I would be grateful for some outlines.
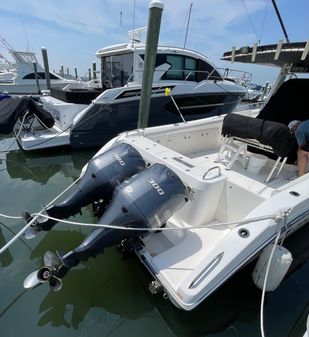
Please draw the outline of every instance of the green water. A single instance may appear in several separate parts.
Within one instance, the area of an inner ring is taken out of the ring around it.
[[[17,240],[10,249],[0,256],[0,337],[75,337],[79,336],[96,337],[125,337],[142,336],[153,337],[192,336],[243,337],[260,336],[259,315],[261,292],[253,284],[251,274],[254,264],[249,265],[234,276],[195,310],[191,312],[185,312],[175,308],[168,300],[164,300],[161,295],[154,296],[149,293],[148,286],[152,279],[144,268],[135,257],[123,259],[119,252],[112,248],[106,250],[95,259],[91,259],[70,271],[64,279],[64,286],[60,292],[52,293],[46,284],[29,291],[23,288],[23,281],[28,274],[42,265],[42,257],[47,250],[69,251],[81,242],[90,229],[57,224],[52,231],[40,235],[32,240]],[[0,149],[5,149],[12,144],[8,153],[0,152],[0,213],[19,216],[24,209],[34,212],[38,211],[77,178],[82,167],[94,152],[74,152],[42,153],[31,155],[21,152],[11,138],[0,138]],[[264,315],[266,337],[293,337],[302,336],[309,307],[309,226],[307,225],[285,241],[285,246],[293,252],[294,260],[288,275],[278,289],[266,296]],[[1,246],[23,227],[21,220],[11,220],[0,217],[0,242]],[[96,222],[89,208],[85,208],[82,215],[75,216],[74,220],[86,222]]]

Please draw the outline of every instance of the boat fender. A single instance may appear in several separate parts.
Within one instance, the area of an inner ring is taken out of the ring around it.
[[[265,291],[274,291],[278,287],[285,276],[293,260],[291,253],[285,248],[281,246],[276,246],[270,265]],[[263,251],[258,260],[252,274],[253,280],[255,284],[258,288],[262,290],[263,288],[266,271],[271,252],[273,248],[274,244],[270,244]]]

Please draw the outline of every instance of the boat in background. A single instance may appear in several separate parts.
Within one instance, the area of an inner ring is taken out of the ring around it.
[[[33,52],[23,51],[17,51],[10,49],[9,52],[14,60],[13,66],[5,71],[0,72],[0,92],[5,92],[11,94],[27,95],[30,94],[38,94],[38,88],[36,83],[33,62],[36,62],[37,66],[38,77],[39,85],[41,90],[46,90],[47,88],[46,84],[45,71],[43,67],[38,63],[35,55]],[[62,88],[72,83],[76,83],[76,80],[68,80],[50,71],[50,79],[51,87],[55,87]]]
[[[144,65],[145,45],[141,41],[140,36],[141,30],[131,32],[131,39],[129,43],[110,46],[99,50],[96,55],[101,59],[101,80],[103,91],[98,97],[98,93],[86,90],[84,94],[72,84],[64,90],[51,90],[51,96],[42,96],[40,100],[44,109],[51,113],[56,121],[52,128],[44,128],[41,123],[34,122],[32,126],[15,130],[19,134],[18,141],[23,150],[29,151],[68,145],[75,149],[101,146],[121,132],[137,128],[139,104],[141,94],[143,63]],[[152,126],[182,122],[229,113],[237,106],[246,93],[245,88],[225,79],[218,68],[209,61],[207,57],[193,50],[175,47],[158,46],[154,73],[148,126]],[[250,73],[240,72],[238,76],[250,77]],[[166,90],[170,90],[170,94],[166,96]],[[94,100],[93,94],[97,96]]]
[[[268,82],[262,85],[255,83],[251,82],[246,86],[248,91],[246,97],[245,95],[244,101],[253,102],[262,102],[267,99],[267,97],[271,90],[271,87]]]
[[[116,244],[124,254],[134,251],[155,280],[150,285],[150,290],[153,294],[163,292],[175,306],[184,310],[192,310],[203,301],[234,274],[265,251],[269,251],[270,246],[275,240],[276,257],[282,264],[277,270],[272,270],[267,284],[273,291],[284,277],[283,268],[283,248],[276,244],[309,222],[308,193],[309,174],[299,177],[294,162],[297,151],[297,142],[286,124],[292,119],[308,119],[308,102],[305,94],[308,90],[309,79],[297,77],[309,71],[308,43],[283,43],[278,58],[278,45],[269,45],[242,49],[224,54],[224,59],[259,64],[272,64],[281,67],[281,72],[271,96],[255,118],[235,113],[182,123],[146,128],[123,133],[106,144],[93,158],[83,170],[75,189],[61,203],[49,205],[45,210],[45,216],[34,218],[25,212],[24,219],[30,224],[25,237],[31,238],[43,231],[51,230],[58,220],[78,213],[82,207],[93,203],[99,216],[98,227],[93,230],[78,247],[66,253],[47,252],[44,257],[45,266],[30,274],[23,286],[30,288],[46,282],[57,292],[62,286],[62,279],[70,270],[81,262],[102,252],[107,247]],[[266,266],[264,262],[262,270],[257,268],[253,272],[253,278],[258,286],[264,280]]]
[[[7,60],[4,56],[5,55],[0,54],[0,74],[5,72],[9,72],[10,70],[14,68],[15,65],[11,62]]]

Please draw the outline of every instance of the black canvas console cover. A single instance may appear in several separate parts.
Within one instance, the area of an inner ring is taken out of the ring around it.
[[[0,133],[5,134],[9,134],[12,130],[19,116],[25,112],[27,106],[28,98],[22,97],[20,98],[7,98],[1,101],[0,102]]]
[[[26,111],[29,111],[31,115],[36,115],[43,126],[49,128],[54,125],[54,120],[51,114],[30,98],[26,96],[22,97],[14,98],[7,98],[1,101],[0,102],[0,134],[9,134],[13,129],[16,122],[20,116],[23,116]]]
[[[49,128],[53,127],[54,123],[54,119],[53,116],[40,105],[35,102],[34,100],[30,99],[28,101],[28,105],[27,107],[30,113],[37,116],[42,125],[48,128]]]
[[[298,145],[294,135],[291,134],[289,128],[284,124],[267,120],[244,116],[236,114],[227,114],[224,119],[222,129],[222,135],[243,138],[257,139],[262,144],[271,146],[276,155],[282,157],[294,157],[297,152]]]

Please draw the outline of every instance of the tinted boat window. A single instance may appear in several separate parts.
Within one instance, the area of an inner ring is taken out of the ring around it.
[[[119,87],[124,86],[131,75],[133,71],[133,53],[129,53],[127,54],[107,56],[101,59],[101,76],[102,84],[104,89]]]
[[[165,63],[171,64],[171,69],[162,76],[162,80],[189,80],[198,82],[204,80],[208,78],[214,80],[222,80],[222,76],[220,74],[212,65],[207,62],[203,60],[187,56],[181,55],[161,54],[157,54],[155,66],[156,67]],[[140,55],[143,60],[145,55]]]
[[[183,59],[185,59],[181,56],[175,55],[167,55],[166,62],[167,63],[171,65],[171,68],[166,73],[166,78],[164,79],[168,79],[183,80],[184,78],[184,74],[183,70],[184,68],[183,63]]]
[[[27,74],[27,75],[22,78],[24,79],[35,79],[35,75],[34,73],[31,73]],[[38,78],[41,79],[45,79],[45,73],[43,72],[38,72]],[[54,75],[50,73],[50,79],[60,79]]]
[[[211,79],[212,80],[222,80],[222,77],[218,71],[210,64],[204,61],[200,60],[198,60],[198,69],[199,71],[197,75],[197,80],[198,82],[206,79],[207,78]]]
[[[184,74],[186,79],[189,80],[195,81],[197,75],[195,70],[197,70],[197,60],[192,58],[186,57],[185,58],[185,64],[184,68],[185,70]]]

